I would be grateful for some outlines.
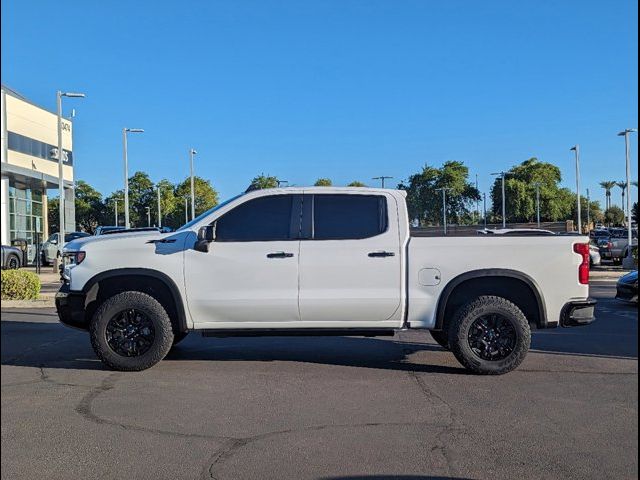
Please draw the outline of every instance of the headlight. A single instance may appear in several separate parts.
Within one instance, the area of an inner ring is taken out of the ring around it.
[[[83,251],[75,251],[71,252],[64,252],[62,256],[62,262],[60,265],[60,273],[62,280],[66,282],[70,282],[71,278],[71,269],[76,266],[80,264],[85,258],[87,254]]]

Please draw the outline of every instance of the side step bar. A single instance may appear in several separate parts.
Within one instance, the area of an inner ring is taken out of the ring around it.
[[[252,337],[275,336],[363,336],[367,337],[388,336],[395,336],[395,329],[373,329],[351,328],[335,329],[313,328],[292,328],[290,329],[209,329],[201,331],[203,337],[216,337],[220,338],[229,337]]]

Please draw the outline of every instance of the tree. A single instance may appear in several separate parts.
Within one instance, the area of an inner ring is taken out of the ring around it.
[[[536,158],[531,158],[509,170],[505,183],[507,220],[511,222],[533,222],[537,218],[536,197],[536,183],[540,184],[540,212],[542,221],[554,221],[565,220],[571,216],[575,205],[577,209],[577,200],[575,194],[565,188],[559,187],[562,179],[560,168],[550,163],[541,162]],[[502,178],[498,177],[494,183],[491,193],[493,207],[492,210],[495,218],[502,219]]]
[[[195,217],[218,204],[218,195],[216,191],[211,185],[209,181],[197,176],[194,177],[195,191]],[[174,211],[179,215],[170,217],[171,226],[180,226],[183,222],[180,218],[184,213],[184,207],[181,209],[177,206],[178,202],[184,203],[184,198],[188,198],[188,210],[189,208],[188,218],[191,219],[191,205],[190,201],[191,195],[191,185],[190,176],[176,186],[174,194],[176,201],[176,207]]]
[[[398,188],[407,191],[407,203],[411,219],[418,219],[421,225],[432,224],[430,225],[441,224],[442,218],[442,193],[438,189],[447,188],[447,217],[454,223],[469,223],[471,219],[471,209],[475,201],[480,200],[480,195],[477,189],[468,180],[469,173],[467,167],[462,162],[454,161],[449,161],[444,163],[440,169],[426,164],[422,171],[410,176],[406,182],[399,183]]]
[[[366,187],[367,185],[359,181],[353,181],[346,186],[350,187]]]
[[[52,197],[47,199],[47,213],[48,227],[49,233],[59,232],[59,197]]]
[[[129,179],[129,203],[130,225],[133,227],[147,227],[147,206],[152,210],[155,204],[154,186],[148,174],[137,170]]]
[[[611,206],[611,190],[616,186],[616,182],[614,181],[602,181],[601,183],[600,181],[600,185],[604,190],[605,188],[606,199],[605,210],[608,210]]]
[[[78,229],[89,233],[93,233],[96,227],[100,224],[104,214],[105,207],[102,201],[102,195],[85,181],[78,180],[75,185],[75,208],[76,224]]]
[[[320,178],[315,182],[314,186],[332,186],[332,182],[330,179],[326,178]]]
[[[623,224],[625,219],[625,215],[623,210],[617,206],[614,205],[605,211],[605,220],[609,226],[618,226]]]
[[[156,183],[156,200],[155,219],[157,225],[168,226],[175,228],[179,227],[182,223],[170,222],[177,216],[173,214],[179,210],[181,210],[180,202],[176,194],[174,185],[168,180],[163,179]],[[158,187],[160,190],[160,207],[162,218],[161,223],[157,217],[157,193]],[[184,210],[180,213],[184,214]]]
[[[624,210],[625,208],[625,195],[627,187],[627,183],[624,181],[615,182],[617,183],[615,184],[621,189],[622,193],[622,201],[621,205]]]
[[[247,190],[248,191],[260,189],[277,188],[279,185],[278,177],[261,174],[261,175],[257,176],[252,180],[250,185]]]

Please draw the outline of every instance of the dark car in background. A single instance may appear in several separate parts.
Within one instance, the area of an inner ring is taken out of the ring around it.
[[[102,235],[108,233],[120,231],[127,229],[123,226],[99,226],[94,230],[94,235]]]
[[[629,302],[638,303],[638,270],[629,273],[623,276],[619,279],[617,283],[616,294],[617,299]]]
[[[23,266],[23,257],[24,257],[22,249],[16,247],[1,245],[1,265],[2,269],[17,269]]]

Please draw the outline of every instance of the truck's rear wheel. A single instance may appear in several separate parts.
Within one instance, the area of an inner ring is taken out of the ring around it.
[[[102,362],[110,368],[121,371],[140,371],[151,367],[164,358],[170,349],[174,338],[170,318],[160,303],[154,298],[142,292],[132,291],[117,294],[104,301],[96,311],[90,325],[91,342],[95,352]]]
[[[478,374],[497,375],[507,373],[517,368],[524,359],[529,349],[531,336],[529,324],[524,314],[515,304],[503,298],[494,296],[482,296],[460,308],[455,314],[449,329],[449,344],[453,353],[461,364],[468,369]]]
[[[446,350],[450,350],[449,344],[448,331],[444,330],[441,330],[437,331],[431,330],[430,333],[433,339],[442,347]]]

